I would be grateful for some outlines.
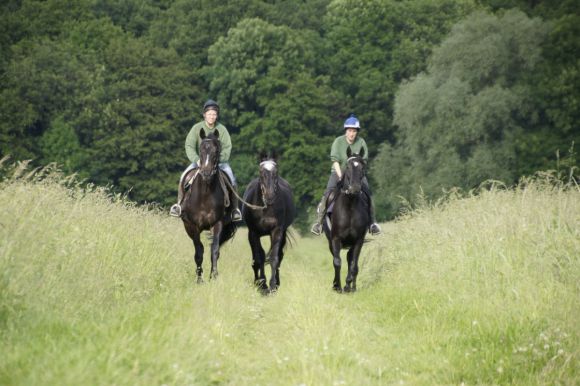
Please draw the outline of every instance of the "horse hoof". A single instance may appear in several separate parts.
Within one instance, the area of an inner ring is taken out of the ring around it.
[[[200,276],[198,276],[197,279],[197,284],[203,284],[204,282],[203,278]]]
[[[270,292],[267,286],[263,287],[258,288],[259,292],[262,296],[267,296],[271,293]]]
[[[333,290],[338,293],[342,293],[342,288],[339,286],[333,286]]]

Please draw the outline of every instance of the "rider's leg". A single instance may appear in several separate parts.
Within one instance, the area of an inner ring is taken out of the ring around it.
[[[232,221],[241,221],[242,217],[241,212],[239,208],[237,190],[237,185],[235,177],[231,168],[228,163],[220,163],[219,165],[220,169],[224,171],[228,176],[232,184],[234,192],[230,198],[230,204],[232,207]]]
[[[338,177],[334,171],[332,171],[328,181],[326,189],[324,193],[320,202],[317,207],[317,217],[316,221],[311,228],[311,232],[319,236],[322,232],[322,222],[326,213],[326,209],[327,199],[330,192],[336,188],[338,181]]]
[[[197,167],[197,163],[193,163],[187,167],[180,177],[178,188],[177,203],[172,206],[170,210],[170,215],[176,217],[181,217],[181,203],[183,199],[184,193],[183,180],[187,173],[191,170]]]
[[[370,221],[369,232],[373,235],[377,235],[381,233],[381,229],[375,219],[375,212],[374,203],[372,199],[372,196],[370,188],[368,184],[368,181],[366,177],[364,177],[362,182],[363,184],[363,189],[367,195],[369,202],[369,213]]]

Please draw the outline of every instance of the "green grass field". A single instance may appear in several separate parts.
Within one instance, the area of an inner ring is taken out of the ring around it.
[[[333,266],[325,239],[296,234],[281,266],[281,290],[273,296],[262,296],[254,289],[250,252],[244,227],[222,248],[218,280],[208,281],[209,259],[204,260],[205,284],[195,285],[193,249],[180,221],[154,209],[138,207],[99,188],[84,189],[46,169],[35,174],[12,170],[0,187],[0,385],[474,385],[479,384],[580,385],[580,191],[576,185],[564,186],[548,179],[530,180],[511,190],[495,188],[419,208],[393,222],[383,224],[383,234],[364,245],[356,294],[337,294],[332,291]]]

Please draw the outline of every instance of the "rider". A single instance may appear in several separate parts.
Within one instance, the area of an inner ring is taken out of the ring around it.
[[[185,170],[181,176],[178,189],[178,201],[170,208],[170,215],[177,217],[181,216],[181,202],[184,194],[182,185],[182,181],[187,172],[198,167],[199,156],[198,149],[201,142],[200,133],[202,128],[207,135],[213,133],[217,130],[221,147],[219,166],[228,176],[234,189],[234,194],[231,200],[231,204],[234,209],[232,213],[232,221],[240,221],[242,217],[239,209],[236,188],[236,181],[232,169],[228,163],[232,147],[231,139],[227,128],[222,124],[217,121],[219,113],[219,105],[214,100],[210,99],[203,104],[203,114],[204,120],[195,124],[191,129],[186,138],[185,144],[185,148],[187,156],[192,164]]]
[[[364,154],[363,159],[368,161],[368,151],[366,143],[364,139],[358,136],[360,128],[360,122],[353,113],[344,121],[345,134],[336,138],[332,144],[330,156],[332,163],[332,168],[326,189],[320,202],[317,207],[317,220],[311,228],[311,232],[319,236],[322,232],[322,222],[326,209],[326,203],[329,193],[335,189],[342,176],[342,171],[346,166],[347,158],[347,149],[349,146],[353,153],[360,154],[362,149],[364,149]],[[367,179],[365,175],[362,182],[363,186],[363,190],[368,196],[370,203],[370,223],[369,230],[372,235],[378,235],[381,231],[380,226],[376,223],[374,213],[374,207]]]

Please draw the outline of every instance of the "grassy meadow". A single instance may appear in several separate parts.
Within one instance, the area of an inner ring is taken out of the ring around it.
[[[6,178],[0,185],[0,385],[474,385],[487,384],[542,385],[579,385],[580,375],[580,191],[575,183],[565,186],[548,177],[524,181],[515,190],[493,185],[474,194],[454,197],[410,211],[396,221],[383,224],[383,235],[371,238],[362,251],[357,294],[336,294],[332,290],[333,267],[325,238],[295,235],[282,264],[280,292],[272,296],[262,296],[254,289],[249,246],[244,227],[222,248],[218,280],[208,281],[209,259],[204,259],[204,284],[196,285],[192,246],[180,221],[156,209],[137,206],[98,187],[83,187],[47,168],[33,173],[20,166],[4,167]]]

